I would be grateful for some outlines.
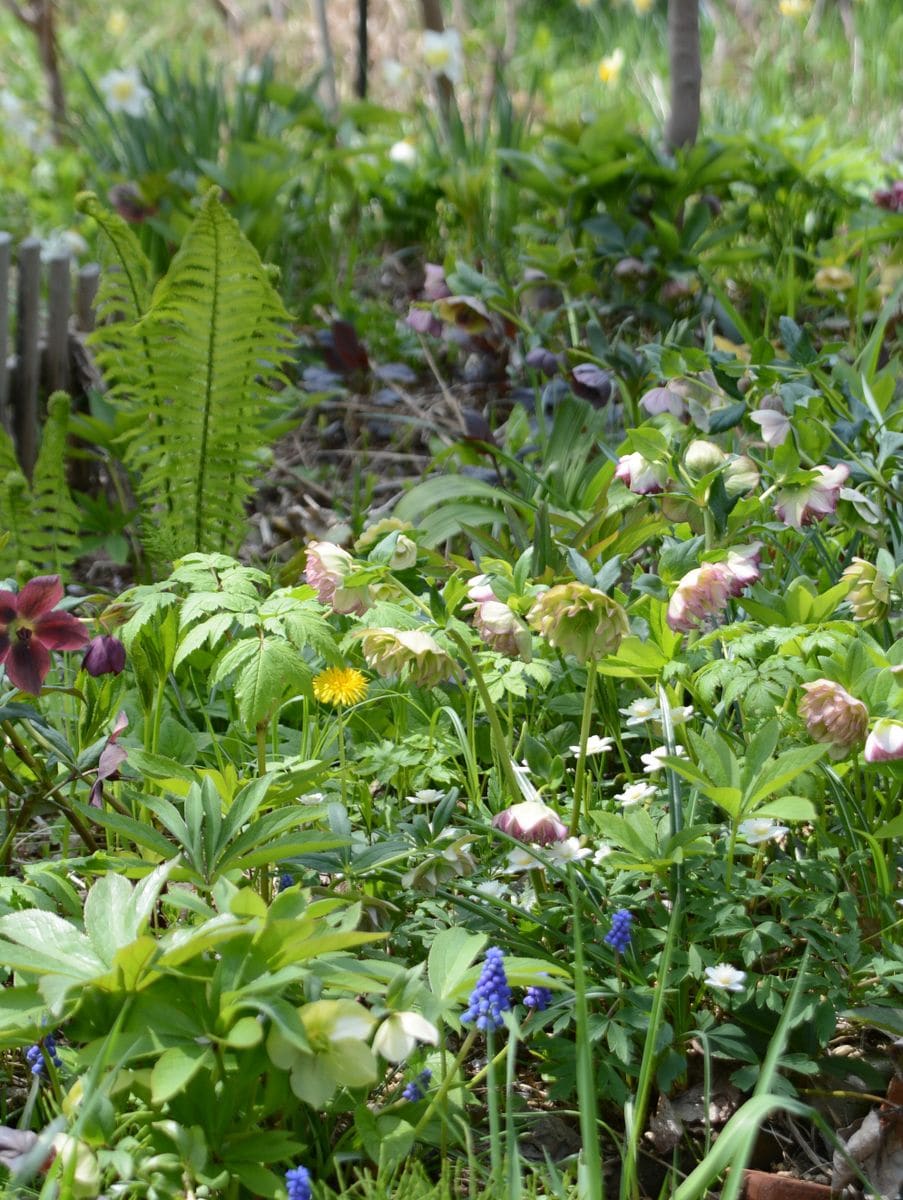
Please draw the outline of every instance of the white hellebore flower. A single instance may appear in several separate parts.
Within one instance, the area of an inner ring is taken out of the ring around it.
[[[98,83],[108,109],[112,113],[121,112],[133,117],[142,117],[150,106],[151,94],[142,81],[137,70],[131,68],[124,71],[114,70],[107,73]]]
[[[463,61],[460,35],[457,30],[449,28],[441,32],[426,30],[422,36],[422,48],[423,60],[430,71],[437,75],[443,75],[453,84],[460,84],[463,74]]]
[[[746,973],[727,964],[719,964],[712,967],[705,967],[705,982],[708,986],[735,993],[743,990]]]
[[[613,746],[613,739],[609,737],[601,737],[597,735],[592,735],[587,739],[586,752],[586,757],[589,757],[608,752]],[[570,754],[579,755],[580,749],[580,745],[573,745],[569,747]]]
[[[776,447],[783,444],[791,430],[791,424],[785,413],[769,409],[760,409],[750,414],[750,419],[760,426],[763,441],[770,447]]]
[[[790,831],[787,827],[776,823],[773,819],[761,817],[749,819],[740,823],[738,831],[741,837],[750,845],[758,845],[773,840],[778,840]]]
[[[670,755],[667,746],[662,746],[654,749],[650,752],[641,756],[641,760],[644,765],[644,773],[649,774],[657,773],[665,768],[664,759]],[[673,757],[682,758],[687,758],[686,750],[678,744],[675,748]]]
[[[392,1012],[380,1025],[373,1040],[372,1049],[391,1063],[400,1063],[409,1057],[419,1041],[434,1045],[438,1045],[439,1031],[435,1026],[419,1013],[411,1011]]]
[[[636,805],[654,797],[657,791],[656,787],[650,783],[638,781],[629,785],[613,798],[624,808]]]

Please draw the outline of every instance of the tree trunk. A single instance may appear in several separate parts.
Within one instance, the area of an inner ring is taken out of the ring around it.
[[[441,0],[420,0],[423,29],[441,33],[445,31],[445,26],[442,12]],[[452,82],[443,74],[438,74],[435,78],[435,84],[440,113],[443,122],[447,123],[448,117],[454,97],[454,88]]]
[[[31,30],[37,39],[39,56],[49,96],[54,139],[58,144],[64,141],[67,122],[65,99],[59,65],[59,54],[56,34],[54,5],[53,0],[39,0],[27,9],[21,8],[15,0],[5,0],[5,5],[18,21]]]
[[[699,0],[669,0],[668,11],[669,56],[671,83],[671,112],[666,131],[666,141],[669,151],[694,143],[699,129],[700,112],[701,66],[699,29]]]
[[[357,58],[356,94],[361,99],[366,98],[368,82],[368,0],[358,0],[358,35]]]
[[[335,63],[329,29],[326,5],[326,0],[315,0],[315,8],[319,30],[323,57],[323,83],[327,107],[331,115],[335,115],[338,107],[335,68]]]

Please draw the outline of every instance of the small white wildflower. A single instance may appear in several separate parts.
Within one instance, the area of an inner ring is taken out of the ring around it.
[[[577,837],[569,837],[559,842],[553,843],[545,847],[545,853],[555,861],[563,864],[580,861],[594,854],[591,848],[581,846],[580,841]]]
[[[530,852],[526,847],[517,847],[510,852],[504,874],[517,874],[537,868],[542,869],[542,864]]]
[[[678,726],[686,723],[694,713],[694,709],[692,705],[678,706],[670,706],[669,711],[672,726]]]
[[[750,845],[757,845],[779,839],[789,832],[789,827],[778,824],[771,818],[752,818],[740,823],[738,831],[741,837]]]
[[[598,866],[612,853],[612,847],[606,843],[602,843],[597,848],[593,854],[592,859],[593,865]]]
[[[321,804],[325,802],[325,795],[321,792],[312,792],[299,797],[299,803],[312,806]]]
[[[389,160],[396,164],[411,168],[416,164],[418,156],[417,151],[414,145],[406,140],[401,140],[394,143],[390,148],[388,154]]]
[[[486,880],[476,886],[474,890],[480,894],[491,899],[504,899],[508,889],[508,884],[501,880]]]
[[[381,1024],[373,1040],[372,1046],[375,1052],[392,1063],[399,1063],[409,1057],[416,1047],[419,1041],[433,1045],[438,1044],[439,1030],[418,1012],[392,1012]]]
[[[447,794],[445,791],[439,789],[421,789],[406,797],[407,802],[416,805],[430,805],[435,804],[442,800]]]
[[[626,726],[631,727],[640,725],[652,720],[660,719],[661,713],[657,701],[650,697],[641,697],[631,702],[627,707],[619,710],[621,714],[627,717]]]
[[[670,755],[667,746],[661,746],[640,757],[644,765],[644,774],[654,774],[664,769],[665,765],[663,760]],[[686,750],[681,746],[676,746],[672,757],[687,758]]]
[[[614,743],[612,738],[608,737],[601,737],[597,735],[592,735],[587,739],[586,752],[586,757],[589,757],[607,752],[612,749]],[[579,744],[569,747],[570,754],[579,755],[580,749]]]
[[[114,113],[121,112],[133,117],[142,117],[151,103],[151,93],[142,81],[137,70],[131,68],[125,71],[117,70],[110,71],[99,80],[99,87],[109,112]]]
[[[743,990],[746,973],[727,964],[719,964],[712,967],[705,967],[705,982],[707,986],[717,988],[736,993]]]
[[[642,803],[656,795],[657,789],[653,784],[641,781],[637,781],[625,787],[623,791],[616,794],[614,799],[624,808]]]

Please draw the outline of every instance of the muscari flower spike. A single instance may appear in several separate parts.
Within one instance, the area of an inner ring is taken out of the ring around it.
[[[312,1200],[312,1184],[309,1170],[303,1166],[298,1166],[287,1171],[285,1177],[288,1200]]]
[[[631,939],[631,929],[633,921],[633,916],[628,910],[620,909],[613,915],[611,928],[604,938],[604,942],[618,953],[624,953],[630,945]]]
[[[477,1029],[486,1032],[491,1032],[502,1027],[504,1023],[502,1013],[511,1009],[511,990],[508,984],[503,962],[504,956],[503,951],[497,947],[491,947],[486,951],[484,965],[476,986],[471,994],[467,1008],[461,1018],[462,1023],[474,1023]]]
[[[416,1102],[424,1099],[425,1093],[432,1079],[432,1073],[430,1069],[426,1068],[419,1073],[414,1080],[407,1083],[402,1092],[402,1098],[409,1102]]]
[[[553,998],[553,994],[551,989],[539,986],[530,986],[525,991],[523,1002],[525,1007],[533,1009],[539,1012],[545,1011],[549,1006]]]

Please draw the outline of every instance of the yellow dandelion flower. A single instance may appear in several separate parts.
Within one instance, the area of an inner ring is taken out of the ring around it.
[[[807,16],[811,8],[811,0],[779,0],[778,10],[782,16],[792,18],[801,18]]]
[[[313,681],[313,692],[317,700],[338,707],[356,704],[365,697],[367,690],[367,679],[361,672],[353,668],[328,668],[317,675]]]
[[[624,63],[624,52],[619,46],[611,54],[602,58],[598,67],[598,77],[602,83],[611,86],[615,86],[619,79]]]

